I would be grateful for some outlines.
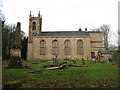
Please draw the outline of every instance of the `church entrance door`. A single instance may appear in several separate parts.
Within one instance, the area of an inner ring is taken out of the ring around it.
[[[91,58],[95,58],[95,52],[91,52]]]

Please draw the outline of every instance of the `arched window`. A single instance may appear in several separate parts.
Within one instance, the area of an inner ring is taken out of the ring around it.
[[[44,40],[41,40],[40,43],[40,55],[45,55],[46,53],[46,44]]]
[[[36,30],[36,23],[35,20],[32,24],[32,30]]]
[[[65,42],[65,55],[70,55],[70,42],[71,41],[67,40]]]
[[[52,48],[53,52],[52,50],[53,54],[54,55],[58,55],[58,41],[56,40],[54,40],[52,44],[54,45],[52,45],[53,49]]]
[[[83,44],[82,40],[78,40],[77,43],[77,54],[79,55],[83,54]]]

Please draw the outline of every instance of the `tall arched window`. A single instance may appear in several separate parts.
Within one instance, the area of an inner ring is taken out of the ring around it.
[[[65,42],[65,55],[70,55],[70,42],[71,41],[67,40]]]
[[[77,43],[77,53],[78,55],[82,55],[83,53],[83,44],[82,40],[78,40]]]
[[[35,20],[32,24],[32,30],[36,30],[36,23]]]
[[[46,44],[44,40],[41,40],[40,43],[40,55],[45,55],[46,53]]]
[[[58,41],[56,40],[54,40],[52,44],[54,45],[52,45],[53,49],[52,48],[53,52],[52,50],[53,54],[54,55],[58,55]]]

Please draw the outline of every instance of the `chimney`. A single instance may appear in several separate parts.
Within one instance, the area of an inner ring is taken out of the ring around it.
[[[79,31],[82,31],[81,27],[80,29],[79,27]]]
[[[38,17],[40,20],[40,12],[39,10]]]
[[[31,18],[31,10],[30,13],[29,18]]]

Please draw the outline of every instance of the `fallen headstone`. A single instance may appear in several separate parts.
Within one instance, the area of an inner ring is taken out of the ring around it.
[[[42,70],[38,70],[34,71],[30,71],[27,73],[32,73],[37,74],[38,73],[42,73]]]
[[[68,67],[89,67],[85,65],[76,65],[68,64]]]
[[[62,66],[52,67],[46,68],[49,70],[54,70],[61,69],[65,69],[66,67],[66,65],[60,65]]]

